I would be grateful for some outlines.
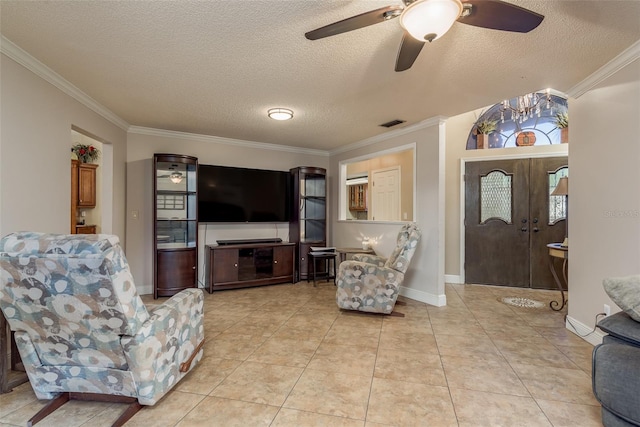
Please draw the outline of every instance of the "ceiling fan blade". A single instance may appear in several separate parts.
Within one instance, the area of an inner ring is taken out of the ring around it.
[[[423,47],[425,43],[414,38],[405,30],[404,33],[400,48],[398,54],[395,69],[396,72],[404,71],[411,68]]]
[[[526,33],[536,28],[543,20],[544,16],[532,11],[513,4],[498,0],[463,0],[463,5],[466,9],[471,5],[470,15],[466,16],[462,15],[458,20],[458,22],[474,26],[492,29],[515,32]]]
[[[399,16],[403,8],[400,6],[388,6],[382,8],[363,13],[319,28],[306,33],[305,37],[310,40],[315,40],[355,30],[361,28],[379,23]]]

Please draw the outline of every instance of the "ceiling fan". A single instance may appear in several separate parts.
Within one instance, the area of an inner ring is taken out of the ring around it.
[[[543,20],[544,16],[516,5],[499,0],[402,0],[405,5],[389,6],[367,12],[327,25],[306,33],[305,37],[311,41],[351,31],[399,17],[404,33],[396,61],[395,72],[404,71],[411,68],[426,41],[432,42],[446,33],[455,21],[474,26],[506,31],[526,33],[536,28]]]
[[[172,173],[163,175],[158,175],[157,178],[169,178],[172,182],[177,184],[181,182],[184,176],[181,172],[177,170],[178,166],[179,165],[173,164],[172,165],[168,167],[168,171],[172,171],[170,172]]]

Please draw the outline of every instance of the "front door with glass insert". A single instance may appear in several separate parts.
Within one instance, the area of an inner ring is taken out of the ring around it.
[[[465,282],[470,283],[551,289],[555,287],[548,265],[548,255],[546,244],[554,242],[562,242],[565,235],[565,206],[563,197],[550,195],[560,177],[568,175],[567,157],[519,159],[466,162],[465,190]]]

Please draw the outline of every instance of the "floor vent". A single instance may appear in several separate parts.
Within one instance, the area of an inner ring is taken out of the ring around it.
[[[393,120],[386,123],[381,124],[380,126],[388,128],[392,128],[391,127],[407,122],[405,120],[401,120],[395,119],[397,120]]]

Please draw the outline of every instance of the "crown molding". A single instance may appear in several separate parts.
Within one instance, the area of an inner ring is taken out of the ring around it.
[[[125,131],[129,128],[129,124],[124,120],[92,98],[41,62],[22,49],[4,36],[0,37],[0,52],[18,63],[44,80],[51,84],[112,123]]]
[[[573,98],[577,98],[581,96],[632,62],[640,58],[640,39],[633,44],[588,77],[567,91],[567,95]]]
[[[415,131],[445,123],[447,118],[442,116],[435,116],[412,125],[380,134],[360,141],[343,146],[329,152],[331,156],[350,151],[378,143],[386,141],[392,138],[404,135]]]
[[[129,126],[128,133],[168,138],[178,138],[193,141],[223,144],[258,149],[287,152],[299,154],[304,154],[328,157],[329,153],[328,151],[304,148],[275,144],[234,139],[222,137],[174,131],[151,128],[136,126]]]

